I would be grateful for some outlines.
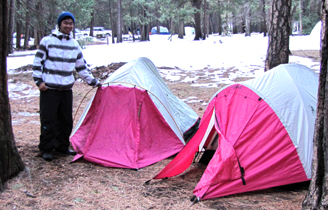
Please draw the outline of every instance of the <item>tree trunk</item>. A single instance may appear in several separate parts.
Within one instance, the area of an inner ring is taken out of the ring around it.
[[[266,17],[265,4],[265,0],[261,0],[262,14],[261,28],[261,32],[262,32],[264,37],[266,37],[267,33]]]
[[[218,0],[218,32],[220,36],[222,33],[222,25],[221,10],[221,2],[222,1]]]
[[[125,26],[123,18],[123,12],[122,1],[124,0],[119,0],[120,2],[120,17],[119,15],[120,19],[121,31],[121,42],[123,41],[123,37],[122,37],[124,33],[125,33],[129,33],[127,32],[128,31],[124,32],[124,28],[126,28],[123,26]],[[127,30],[127,27],[126,29]]]
[[[90,25],[90,29],[89,36],[93,37],[94,36],[93,32],[94,22],[94,12],[92,12],[91,15]]]
[[[195,35],[194,40],[198,40],[202,37],[201,24],[201,16],[200,12],[201,8],[202,0],[192,0],[192,4],[197,10],[194,16],[195,22]]]
[[[291,0],[273,0],[272,5],[272,12],[270,28],[269,35],[269,43],[265,65],[265,72],[279,65],[284,63],[288,63],[289,59],[289,45],[290,23]]]
[[[302,207],[304,209],[328,209],[328,191],[327,187],[328,167],[328,146],[327,148],[328,140],[328,94],[327,72],[328,48],[328,32],[327,28],[328,22],[328,0],[323,0],[322,11],[322,21],[321,44],[321,52],[320,50],[321,62],[319,84],[318,95],[317,116],[316,116],[313,151],[312,176],[309,191],[306,196],[303,202]]]
[[[244,27],[244,23],[242,20],[239,24],[239,27],[237,21],[236,22],[237,17],[236,19],[236,15],[233,11],[232,16],[233,25],[232,28],[233,26],[232,30],[232,34],[237,34],[239,29],[239,33],[243,33],[245,32]],[[228,15],[226,15],[226,20],[228,26]]]
[[[11,114],[9,101],[8,94],[7,81],[6,58],[8,50],[7,47],[7,33],[8,29],[7,25],[8,17],[8,6],[6,0],[0,4],[0,43],[2,47],[0,49],[0,111],[1,115],[0,120],[0,180],[0,189],[2,189],[2,184],[9,179],[17,174],[24,169],[24,165],[15,144],[11,121]]]
[[[24,49],[27,49],[28,47],[30,36],[29,37],[30,30],[29,32],[30,26],[29,27],[30,17],[30,10],[32,3],[33,0],[27,0],[28,9],[27,10],[25,16],[26,14],[25,19],[25,34],[24,45]]]
[[[110,20],[112,31],[112,41],[113,45],[115,43],[115,39],[113,39],[117,36],[116,29],[117,29],[116,22],[114,19],[113,8],[114,10],[113,5],[113,1],[111,0],[109,0],[109,12]]]
[[[42,25],[43,18],[41,14],[42,14],[42,1],[40,0],[38,0],[36,4],[35,5],[35,9],[37,12],[38,13],[37,18],[38,22],[34,28],[34,45],[37,46],[38,46],[40,42],[43,37],[43,31],[39,30],[42,28],[43,28],[43,23]],[[73,31],[74,33],[74,30]],[[75,34],[74,35],[75,37]]]
[[[170,30],[171,34],[174,34],[175,33],[174,26],[174,21],[172,17],[171,17],[169,21]]]
[[[179,25],[178,38],[183,39],[184,35],[184,24],[183,20],[180,19],[179,21]]]
[[[300,9],[299,16],[299,35],[302,35],[302,18],[303,8],[303,4],[302,0],[300,0],[299,3],[299,11]]]
[[[122,4],[121,0],[117,0],[117,43],[122,43],[122,25],[121,16],[122,10],[121,8]]]
[[[139,41],[149,41],[149,36],[150,28],[149,24],[145,24],[141,26],[141,40]],[[146,6],[143,10],[142,8],[142,12],[144,19],[147,19],[147,15],[146,11],[147,9]]]
[[[208,26],[208,34],[212,34],[216,32],[213,31],[215,31],[214,24],[214,20],[215,22],[214,17],[214,13],[210,13],[212,14],[209,14],[209,18],[208,21],[209,19]]]
[[[203,9],[204,13],[203,20],[203,34],[202,39],[205,40],[208,34],[207,32],[208,32],[207,28],[208,26],[207,22],[208,24],[207,13],[208,15],[207,6],[207,2],[208,1],[204,0],[204,4]]]
[[[17,18],[16,19],[16,48],[19,49],[21,48],[21,39],[22,29],[21,31],[22,25],[23,25],[21,20]],[[19,10],[20,8],[20,2],[21,1],[17,0],[16,5],[16,10]]]
[[[316,13],[317,12],[318,17],[322,16],[321,15],[321,8],[324,1],[322,0],[315,0],[319,3],[315,4],[317,5]]]
[[[141,25],[141,40],[139,41],[146,41],[146,32],[147,34],[146,29],[146,25]],[[146,13],[144,9],[142,9],[142,13],[144,18],[146,18]]]
[[[157,35],[158,34],[160,34],[160,23],[159,19],[160,15],[159,13],[160,9],[158,4],[159,3],[155,2],[156,6],[155,4],[155,8],[156,12],[155,10],[156,18]]]
[[[248,1],[245,5],[245,25],[246,23],[245,30],[245,36],[250,36],[251,32],[251,19],[250,4]]]
[[[10,0],[9,18],[8,31],[8,49],[9,53],[13,53],[13,41],[14,25],[14,16],[15,0]]]
[[[290,21],[291,27],[291,34],[290,34],[291,36],[294,30],[294,26],[292,25],[296,11],[297,7],[298,6],[294,5],[291,10],[291,23]],[[297,23],[296,31],[299,31],[299,28]]]
[[[135,32],[136,34],[135,30],[136,26],[135,28],[134,23],[132,19],[133,18],[131,18],[130,26],[130,30],[132,34],[133,42],[135,42]],[[130,17],[131,17],[134,17],[133,16],[132,7],[130,7],[129,14],[130,12]]]

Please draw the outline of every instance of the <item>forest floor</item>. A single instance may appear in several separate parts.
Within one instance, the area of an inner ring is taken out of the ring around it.
[[[73,156],[62,156],[56,153],[53,162],[47,162],[42,159],[38,150],[39,136],[39,101],[37,95],[26,97],[15,97],[10,99],[12,116],[12,121],[16,144],[25,166],[25,170],[20,173],[15,177],[6,182],[4,191],[0,192],[0,209],[198,209],[264,209],[268,210],[284,209],[301,209],[302,202],[307,192],[309,182],[274,188],[253,192],[244,193],[206,200],[192,205],[190,199],[193,195],[193,191],[207,166],[202,164],[194,164],[185,172],[181,175],[176,177],[162,180],[153,180],[147,185],[143,183],[152,178],[168,164],[173,157],[169,158],[147,167],[137,170],[114,168],[107,168],[82,160],[72,163]],[[218,88],[206,88],[194,87],[187,83],[166,81],[172,92],[182,99],[192,96],[196,96],[207,103]],[[95,90],[84,83],[76,82],[73,90],[74,98],[74,109],[73,114],[75,125]],[[11,74],[7,77],[11,83],[26,84],[30,85],[37,91],[31,76],[31,72],[27,71],[31,66],[17,69],[18,74]],[[93,70],[93,74],[98,78],[106,72],[114,71],[124,63],[118,63]],[[294,55],[309,57],[319,62],[319,51],[294,51]],[[201,117],[206,107],[201,102],[188,104]],[[196,82],[209,82],[205,77]],[[250,78],[237,78],[238,82]],[[17,89],[16,94],[20,94]],[[77,109],[81,103],[81,108]]]

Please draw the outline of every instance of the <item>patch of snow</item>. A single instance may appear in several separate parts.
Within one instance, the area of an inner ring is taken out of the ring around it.
[[[176,82],[191,82],[192,87],[219,88],[218,84],[232,84],[234,80],[240,77],[255,77],[264,73],[264,63],[266,56],[268,44],[268,38],[259,33],[254,33],[249,37],[245,37],[244,34],[235,34],[229,37],[223,37],[216,35],[211,35],[205,40],[194,41],[192,36],[186,36],[185,39],[179,39],[177,35],[150,35],[150,41],[144,42],[126,42],[114,44],[91,45],[87,46],[83,50],[84,57],[91,67],[106,66],[112,63],[127,62],[140,57],[147,57],[157,66],[175,68],[173,69],[159,69],[160,75],[169,81]],[[8,74],[15,74],[13,70],[26,65],[33,64],[34,56],[37,51],[21,51],[7,56],[7,70]],[[308,36],[290,36],[290,50],[320,50],[320,36],[316,35],[310,35]],[[16,100],[23,98],[35,97],[39,97],[39,91],[35,88],[25,84],[8,81],[9,97]],[[319,73],[320,66],[320,62],[315,62],[310,59],[297,56],[289,56],[290,63],[297,63],[305,65]],[[229,78],[224,78],[226,73]],[[204,84],[204,80],[210,82]],[[202,83],[198,82],[203,79]]]

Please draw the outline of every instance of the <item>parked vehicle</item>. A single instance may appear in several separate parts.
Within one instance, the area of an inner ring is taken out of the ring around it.
[[[133,39],[133,35],[130,31],[128,34],[123,34],[122,37],[123,41],[132,41]],[[140,40],[140,35],[138,34],[134,34],[135,41],[136,40]]]
[[[82,38],[83,36],[83,34],[80,29],[76,28],[75,29],[75,38],[78,39]]]
[[[93,36],[97,37],[98,38],[105,38],[107,36],[111,36],[111,30],[108,30],[103,27],[93,27]],[[82,32],[84,36],[89,36],[90,34],[90,28],[88,28],[82,31]]]

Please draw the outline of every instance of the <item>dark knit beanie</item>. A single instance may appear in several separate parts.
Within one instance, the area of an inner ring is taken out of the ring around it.
[[[62,21],[65,17],[69,17],[72,18],[72,19],[75,25],[75,19],[73,15],[74,14],[72,14],[69,12],[63,12],[58,18],[57,23],[59,27]]]

